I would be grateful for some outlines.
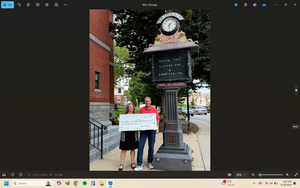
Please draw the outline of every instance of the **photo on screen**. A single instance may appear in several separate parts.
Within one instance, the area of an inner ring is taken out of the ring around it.
[[[191,9],[187,10],[169,9],[145,9],[141,10],[135,9],[128,10],[124,9],[113,10],[109,9],[90,9],[89,27],[90,103],[89,133],[90,139],[89,149],[90,171],[210,171],[210,117],[211,113],[210,84],[210,35],[211,31],[210,10],[206,9]]]

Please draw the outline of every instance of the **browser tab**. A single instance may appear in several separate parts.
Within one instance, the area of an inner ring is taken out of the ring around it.
[[[14,1],[2,1],[1,4],[1,9],[14,9]]]

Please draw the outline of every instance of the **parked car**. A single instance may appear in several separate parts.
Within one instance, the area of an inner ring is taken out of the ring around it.
[[[191,109],[193,110],[194,114],[199,114],[197,115],[203,114],[207,115],[207,111],[206,108],[205,108],[202,106],[192,106]]]
[[[208,114],[209,112],[210,114],[210,107],[208,106],[204,106],[206,109]]]
[[[178,114],[188,115],[187,114],[187,107],[178,107]],[[194,116],[194,114],[193,110],[189,109],[189,114],[192,116]]]

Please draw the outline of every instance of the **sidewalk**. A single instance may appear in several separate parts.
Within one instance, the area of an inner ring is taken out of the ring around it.
[[[120,151],[122,151],[118,148],[115,148],[115,149],[103,156],[103,159],[99,159],[91,163],[90,164],[90,171],[118,171],[118,170],[120,163]],[[206,155],[201,154],[199,145],[203,141],[199,142],[198,137],[199,139],[199,133],[201,132],[201,128],[199,126],[200,130],[197,134],[183,134],[183,142],[189,145],[193,151],[192,156],[195,159],[192,163],[193,169],[191,170],[196,171],[204,171],[206,169],[204,164],[203,161],[208,161],[202,159],[202,156],[207,157]],[[148,143],[146,142],[145,144],[143,158],[143,165],[142,163],[143,168],[142,171],[149,171],[147,164],[148,147]],[[159,132],[156,136],[156,140],[154,148],[154,153],[157,153],[156,152],[162,144],[163,143],[162,132]],[[131,163],[130,158],[130,152],[127,152],[124,163],[123,170],[124,171],[132,171],[132,168],[130,166]],[[136,161],[137,149],[136,151],[135,159],[135,163],[136,165]],[[207,150],[207,146],[204,150],[205,151]],[[155,172],[155,169],[150,170]],[[200,122],[197,122],[197,126],[198,124]]]
[[[211,170],[210,165],[210,156],[211,152],[210,147],[211,143],[210,142],[210,134],[211,136],[210,129],[210,123],[207,123],[207,122],[195,119],[192,119],[191,122],[197,124],[198,128],[199,126],[199,131],[196,133],[199,147],[200,148],[200,152],[202,157],[205,171],[209,171]]]

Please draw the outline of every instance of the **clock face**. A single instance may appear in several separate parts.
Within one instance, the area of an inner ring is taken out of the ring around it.
[[[176,19],[174,18],[168,17],[170,18],[167,18],[163,21],[162,26],[162,30],[166,33],[170,33],[174,34],[172,32],[176,31],[178,27],[178,23]]]

